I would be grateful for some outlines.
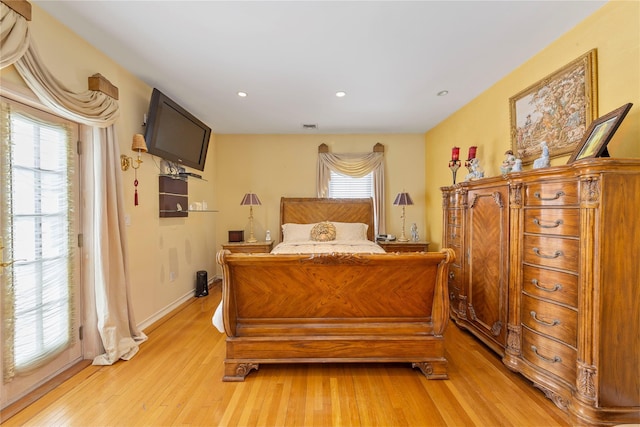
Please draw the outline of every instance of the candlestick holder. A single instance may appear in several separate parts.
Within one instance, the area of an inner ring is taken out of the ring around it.
[[[453,184],[457,183],[456,182],[456,176],[457,172],[461,165],[461,161],[457,159],[455,160],[453,159],[449,161],[449,168],[452,172]]]

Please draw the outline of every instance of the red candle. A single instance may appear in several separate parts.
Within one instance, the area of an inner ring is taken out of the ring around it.
[[[474,159],[476,156],[476,154],[477,146],[471,146],[469,149],[468,156],[468,160]]]
[[[459,158],[459,152],[460,148],[458,147],[453,147],[452,152],[452,160],[458,160]]]

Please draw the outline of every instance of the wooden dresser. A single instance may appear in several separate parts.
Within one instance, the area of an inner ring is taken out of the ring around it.
[[[443,246],[452,247],[461,258],[451,270],[450,281],[451,316],[457,324],[473,333],[502,356],[506,366],[526,376],[561,408],[571,413],[578,423],[619,424],[640,422],[640,160],[612,159],[590,159],[569,165],[510,174],[504,178],[490,178],[443,188]],[[482,201],[483,195],[494,201],[494,205]],[[485,311],[480,317],[478,307]],[[506,332],[502,323],[506,319]]]

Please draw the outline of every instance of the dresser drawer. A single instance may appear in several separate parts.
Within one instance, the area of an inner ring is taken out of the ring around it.
[[[453,264],[449,265],[448,282],[449,287],[455,287],[459,289],[462,287],[462,275],[460,267],[457,266]]]
[[[578,188],[577,182],[561,181],[543,182],[527,184],[525,190],[525,206],[556,206],[577,205],[579,201]]]
[[[578,279],[577,275],[549,270],[541,268],[525,265],[523,268],[523,291],[531,295],[551,300],[577,308],[578,300],[578,296],[577,287]]]
[[[447,233],[446,237],[448,242],[449,242],[449,246],[455,245],[460,246],[461,244],[461,228],[458,226],[453,225],[449,224],[448,226],[447,224]]]
[[[460,210],[449,210],[447,213],[447,223],[453,225],[458,225],[461,223],[461,219],[462,211]]]
[[[572,271],[577,271],[578,267],[579,245],[579,240],[563,238],[526,235],[524,237],[524,248],[523,259],[525,263],[533,264],[564,269]]]
[[[522,295],[522,302],[521,317],[522,324],[542,334],[550,336],[559,340],[575,348],[577,344],[577,311],[548,302],[535,299],[526,295]]]
[[[524,233],[548,234],[577,237],[579,235],[580,217],[578,209],[541,209],[538,208],[534,209],[527,209],[524,213]]]
[[[523,338],[522,353],[524,358],[531,363],[561,378],[570,384],[574,386],[576,377],[576,367],[577,351],[568,346],[538,334],[526,328],[523,328]]]

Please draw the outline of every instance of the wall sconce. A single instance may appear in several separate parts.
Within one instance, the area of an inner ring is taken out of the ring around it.
[[[241,200],[241,205],[250,205],[250,214],[249,218],[250,222],[250,235],[246,242],[249,243],[253,243],[258,242],[254,235],[253,228],[253,220],[252,205],[262,205],[256,194],[250,192],[245,194],[242,201]]]
[[[410,195],[405,192],[400,192],[397,196],[393,204],[394,205],[402,206],[402,231],[401,236],[396,240],[399,242],[408,242],[409,240],[405,234],[405,206],[410,205],[414,205]]]
[[[142,134],[134,134],[132,143],[131,150],[138,153],[136,160],[131,157],[125,155],[121,155],[121,169],[126,172],[130,167],[134,169],[134,184],[135,188],[134,195],[134,205],[138,206],[138,194],[137,189],[138,185],[137,174],[137,170],[142,162],[141,157],[141,153],[144,153],[148,151],[144,137]]]
[[[121,167],[122,171],[127,171],[131,167],[134,169],[138,169],[143,161],[141,159],[141,153],[145,153],[148,151],[144,137],[142,134],[134,134],[132,143],[131,150],[138,153],[137,158],[135,160],[130,157],[125,155],[121,155]]]

